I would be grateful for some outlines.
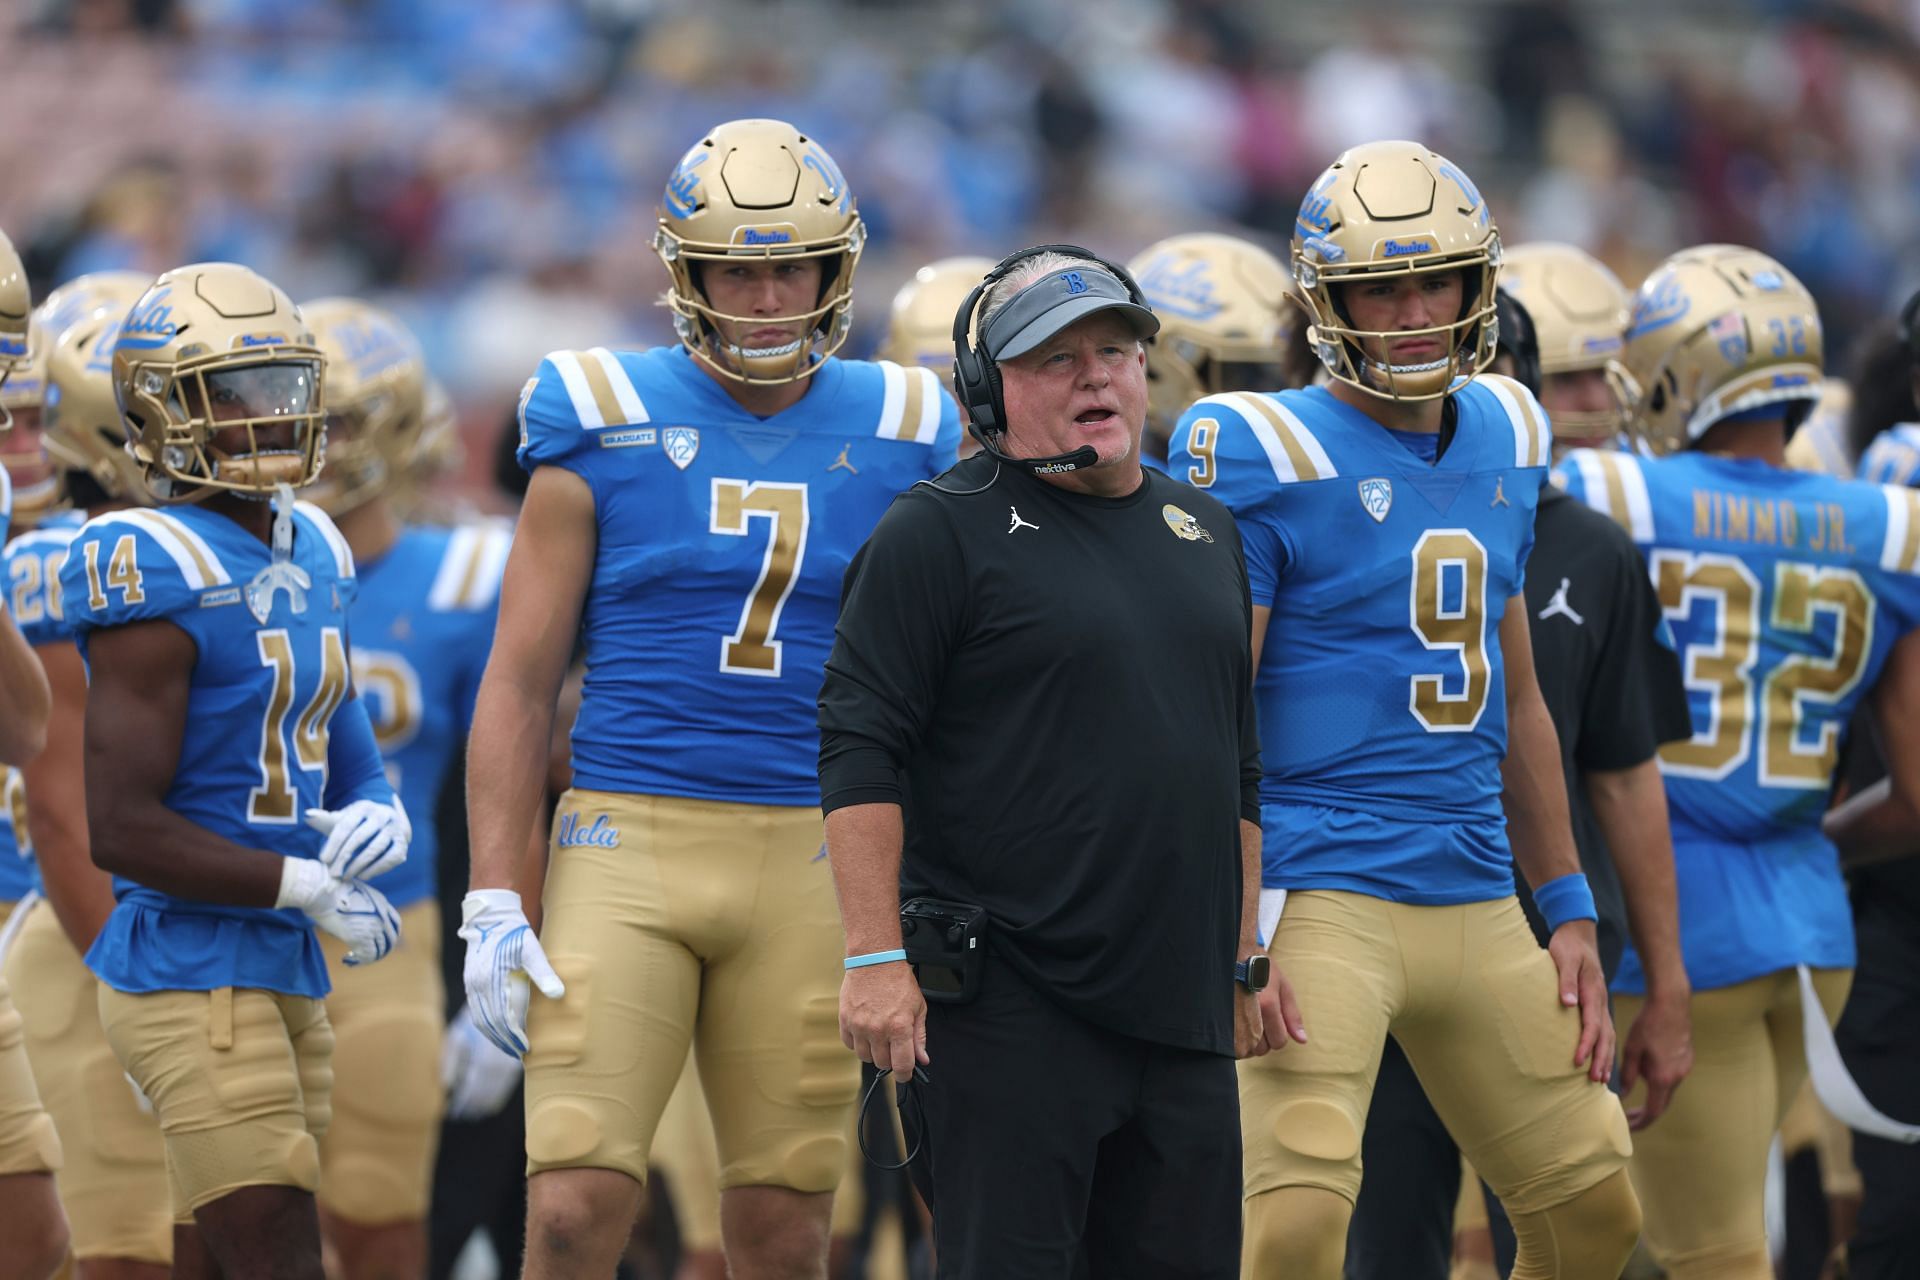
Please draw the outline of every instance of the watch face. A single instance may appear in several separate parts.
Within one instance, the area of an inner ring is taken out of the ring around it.
[[[1245,986],[1249,991],[1256,992],[1264,990],[1268,984],[1270,976],[1270,957],[1264,954],[1248,957]]]

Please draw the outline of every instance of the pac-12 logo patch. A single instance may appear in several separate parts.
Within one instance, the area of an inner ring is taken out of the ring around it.
[[[661,434],[662,446],[667,457],[678,469],[685,470],[694,460],[699,450],[699,432],[697,428],[685,427],[666,427]]]
[[[1163,517],[1171,530],[1182,540],[1213,542],[1213,535],[1198,523],[1196,518],[1173,504],[1166,504],[1163,508]]]
[[[1364,509],[1377,522],[1383,522],[1389,512],[1393,500],[1391,482],[1384,478],[1362,479],[1358,485],[1359,493]]]

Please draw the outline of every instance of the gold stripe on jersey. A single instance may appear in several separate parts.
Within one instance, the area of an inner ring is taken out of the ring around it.
[[[178,565],[183,554],[192,564],[198,580],[189,580],[188,585],[197,590],[231,581],[216,557],[210,559],[211,551],[183,522],[163,512],[144,509],[130,509],[112,513],[115,518],[133,522],[153,535]]]
[[[621,425],[627,423],[627,418],[604,367],[591,353],[577,352],[572,354],[577,361],[594,401],[603,425]]]
[[[1304,482],[1325,478],[1312,456],[1301,443],[1292,425],[1269,400],[1258,394],[1246,394],[1235,397],[1234,403],[1239,406],[1253,408],[1272,429],[1279,441],[1297,477]]]
[[[1624,480],[1621,473],[1619,457],[1611,452],[1594,451],[1592,455],[1600,473],[1606,493],[1607,513],[1623,528],[1631,532],[1631,518],[1628,511]]]
[[[1888,529],[1882,556],[1882,567],[1893,572],[1920,572],[1920,492],[1900,486],[1881,486],[1888,505]]]
[[[916,440],[928,379],[920,375],[922,371],[916,368],[905,371],[904,407],[897,424],[892,431],[892,438],[903,440]]]

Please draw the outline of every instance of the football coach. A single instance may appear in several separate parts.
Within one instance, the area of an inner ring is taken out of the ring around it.
[[[1139,447],[1147,408],[1144,343],[1159,325],[1127,271],[1075,246],[1043,246],[1010,256],[987,275],[955,316],[955,389],[984,451],[900,496],[850,565],[820,700],[822,807],[848,949],[839,1012],[843,1039],[861,1058],[895,1074],[915,1179],[932,1208],[941,1280],[1066,1280],[1077,1267],[1098,1277],[1238,1277],[1241,1224],[1241,1150],[1234,1057],[1263,1053],[1302,1035],[1290,991],[1272,974],[1257,935],[1260,769],[1251,684],[1249,590],[1240,541],[1228,510],[1199,490],[1142,467]]]

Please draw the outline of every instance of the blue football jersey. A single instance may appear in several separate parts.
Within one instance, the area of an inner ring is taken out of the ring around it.
[[[952,466],[960,440],[957,409],[929,370],[890,364],[825,360],[798,404],[765,420],[746,412],[679,346],[643,352],[557,352],[547,358],[522,394],[522,464],[565,467],[586,481],[595,499],[599,542],[582,621],[586,668],[581,710],[572,732],[574,784],[584,788],[775,805],[818,805],[816,701],[832,639],[844,570],[897,493]]]
[[[1565,457],[1555,475],[1570,491],[1623,525],[1641,548],[1682,657],[1695,734],[1659,753],[1673,829],[1683,951],[1691,982],[1701,990],[1725,986],[1800,964],[1843,968],[1854,964],[1852,924],[1836,850],[1820,831],[1843,733],[1851,713],[1873,685],[1894,642],[1920,619],[1920,493],[1692,452],[1657,460],[1581,450]],[[1644,991],[1644,970],[1629,947],[1615,989]]]
[[[330,721],[350,690],[347,617],[356,583],[351,551],[326,515],[308,503],[296,505],[292,561],[307,577],[299,601],[283,588],[268,595],[252,585],[271,560],[270,548],[233,520],[196,506],[114,512],[89,521],[75,537],[60,576],[64,608],[84,657],[94,629],[163,618],[185,631],[198,647],[176,773],[164,803],[177,814],[230,841],[281,856],[315,857],[324,839],[304,823],[305,809],[324,807]],[[115,876],[116,907],[85,960],[105,983],[127,992],[251,987],[310,998],[329,990],[324,961],[308,919],[299,910],[238,907],[185,900]]]
[[[27,642],[34,647],[71,641],[72,634],[64,619],[58,579],[70,542],[84,519],[68,511],[49,518],[40,527],[12,538],[0,555],[0,589],[5,591],[6,607]],[[17,901],[28,890],[40,887],[31,841],[23,776],[18,769],[6,768],[0,786],[0,902]]]
[[[366,705],[390,780],[405,806],[414,830],[406,863],[373,882],[398,909],[434,895],[438,839],[434,821],[440,793],[464,743],[492,639],[501,577],[511,541],[511,527],[502,521],[455,527],[409,526],[386,554],[357,564],[358,589],[351,613],[354,643],[351,660],[357,691]]]
[[[1857,473],[1859,479],[1878,484],[1913,486],[1920,480],[1920,423],[1900,423],[1888,428],[1873,439],[1859,461]]]
[[[1513,872],[1500,797],[1507,717],[1498,627],[1509,599],[1522,591],[1535,509],[1551,449],[1547,417],[1524,387],[1506,378],[1482,376],[1455,393],[1455,433],[1438,462],[1426,463],[1390,432],[1322,387],[1273,394],[1231,393],[1207,397],[1186,411],[1171,438],[1169,471],[1226,502],[1241,527],[1254,605],[1273,610],[1255,680],[1263,763],[1264,884],[1272,888],[1349,890],[1396,901],[1437,904],[1492,900],[1513,894]]]

